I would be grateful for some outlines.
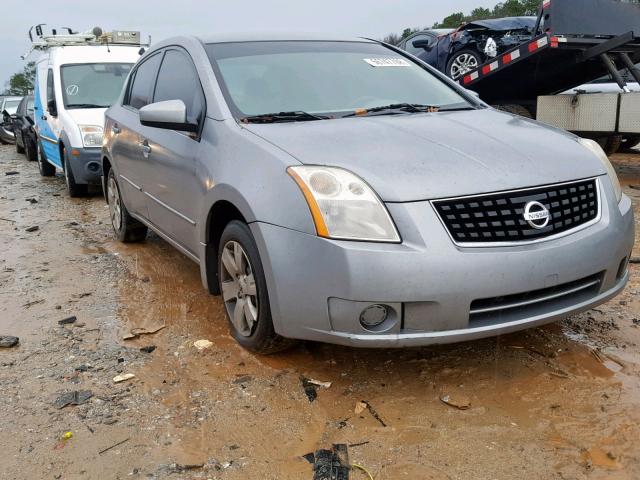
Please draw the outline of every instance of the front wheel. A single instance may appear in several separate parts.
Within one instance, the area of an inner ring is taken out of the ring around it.
[[[80,184],[76,183],[75,178],[73,174],[68,157],[67,151],[64,146],[62,149],[62,154],[64,170],[65,181],[69,195],[70,197],[74,198],[86,196],[88,192],[88,186],[85,184]]]
[[[258,250],[249,227],[243,222],[234,220],[227,225],[221,237],[218,255],[218,276],[222,295],[233,337],[243,347],[260,354],[272,354],[286,349],[293,345],[294,341],[280,336],[274,331],[266,282]]]
[[[480,54],[469,49],[465,49],[457,52],[450,58],[447,64],[446,71],[447,75],[454,80],[458,80],[465,75],[465,74],[478,68],[481,63],[481,58]]]
[[[148,228],[143,224],[131,216],[123,203],[115,175],[114,170],[110,168],[107,181],[107,190],[106,194],[107,198],[112,226],[115,234],[118,240],[127,243],[131,243],[143,241],[147,237]]]
[[[31,161],[37,161],[38,159],[38,153],[36,145],[30,139],[26,139],[25,144],[25,154],[28,160]]]
[[[50,177],[55,175],[56,171],[55,167],[48,162],[47,158],[42,145],[38,145],[38,156],[39,169],[41,176],[46,177]]]

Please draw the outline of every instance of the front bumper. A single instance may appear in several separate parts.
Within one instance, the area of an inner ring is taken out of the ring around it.
[[[464,248],[454,245],[429,202],[419,202],[387,205],[403,237],[403,244],[334,241],[259,222],[250,224],[260,252],[269,291],[271,308],[276,332],[287,337],[366,347],[392,347],[440,344],[476,339],[515,331],[555,321],[605,302],[623,289],[628,279],[626,264],[634,243],[634,219],[630,201],[626,196],[617,206],[610,182],[601,181],[601,221],[585,229],[554,240],[527,245],[484,248]],[[598,285],[577,293],[478,318],[471,314],[472,303],[479,300],[546,290],[596,276]],[[371,304],[385,304],[396,316],[377,331],[366,330],[359,322],[361,309]]]
[[[15,141],[15,137],[14,132],[10,129],[4,127],[0,127],[0,139],[8,143],[12,143]]]
[[[68,157],[74,177],[76,183],[81,184],[95,184],[99,185],[101,182],[102,171],[101,158],[101,148],[73,148],[68,153]]]

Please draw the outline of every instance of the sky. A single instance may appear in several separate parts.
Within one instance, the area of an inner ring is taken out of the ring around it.
[[[152,43],[175,35],[238,32],[303,31],[337,33],[342,35],[381,38],[389,33],[400,32],[407,27],[427,27],[455,11],[469,12],[477,6],[492,6],[498,1],[486,0],[321,0],[317,1],[303,0],[181,0],[177,1],[159,0],[105,0],[58,0],[54,9],[51,0],[27,0],[27,8],[18,8],[19,2],[11,8],[2,8],[2,28],[0,32],[0,91],[12,74],[22,69],[25,63],[19,57],[29,51],[30,44],[27,33],[32,24],[47,23],[46,29],[56,27],[69,27],[79,31],[87,31],[98,25],[105,31],[116,30],[139,30],[145,40],[151,34]]]

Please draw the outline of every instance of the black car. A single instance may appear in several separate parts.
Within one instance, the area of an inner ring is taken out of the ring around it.
[[[36,133],[34,129],[34,96],[25,96],[21,101],[14,116],[12,121],[15,138],[16,152],[23,153],[27,156],[28,160],[33,161],[37,160],[37,146]]]
[[[467,23],[455,30],[450,32],[439,30],[427,30],[415,33],[400,43],[399,47],[411,53],[455,80],[489,60],[532,38],[536,29],[537,17],[509,17],[500,19],[482,20]]]

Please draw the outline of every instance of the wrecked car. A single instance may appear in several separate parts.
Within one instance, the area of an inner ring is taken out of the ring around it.
[[[434,36],[433,32],[442,32],[442,30],[427,30],[415,33],[399,44],[400,48],[409,52],[425,62],[441,71],[451,78],[455,80],[489,60],[507,51],[532,38],[536,25],[537,17],[509,17],[496,19],[474,21],[463,25],[455,30]]]

